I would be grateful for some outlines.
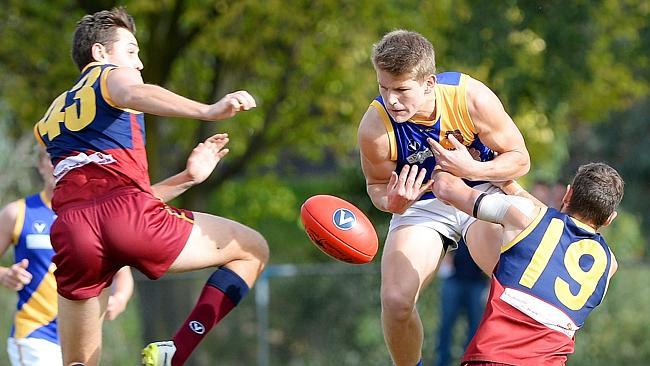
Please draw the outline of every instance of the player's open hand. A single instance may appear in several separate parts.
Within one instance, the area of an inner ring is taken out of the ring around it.
[[[233,117],[236,113],[249,110],[256,107],[256,100],[246,91],[238,91],[228,94],[215,103],[211,105],[208,111],[208,120],[221,120]]]
[[[473,173],[477,167],[477,162],[469,152],[466,146],[459,142],[453,134],[449,134],[447,137],[450,142],[453,146],[453,150],[449,150],[443,147],[442,145],[431,138],[427,139],[435,159],[437,167],[458,177],[472,179]]]
[[[206,180],[213,171],[219,162],[229,151],[225,146],[229,141],[228,134],[224,133],[219,133],[209,137],[203,142],[198,144],[192,151],[187,161],[186,168],[186,172],[194,184],[198,184]]]
[[[394,213],[402,214],[409,207],[421,197],[425,192],[431,188],[433,181],[423,183],[426,173],[426,168],[418,169],[418,165],[405,165],[401,170],[399,175],[393,171],[387,186],[387,211]]]
[[[24,286],[30,283],[32,279],[32,274],[27,271],[29,263],[28,259],[22,259],[21,261],[12,265],[11,267],[7,268],[3,275],[0,278],[0,283],[5,287],[18,291],[22,290]]]

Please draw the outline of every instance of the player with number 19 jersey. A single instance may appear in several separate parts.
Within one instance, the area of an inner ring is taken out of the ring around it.
[[[544,208],[532,223],[510,243],[503,247],[498,264],[493,274],[490,295],[479,329],[468,346],[462,362],[478,361],[495,362],[516,365],[542,366],[547,365],[564,365],[568,354],[574,353],[574,334],[580,328],[591,311],[600,304],[607,290],[610,271],[614,258],[603,237],[587,225],[552,208]]]
[[[193,215],[191,211],[174,208],[165,204],[153,195],[149,181],[145,144],[144,116],[141,112],[119,108],[111,99],[106,85],[108,75],[117,66],[95,62],[86,66],[73,87],[56,98],[42,119],[34,127],[35,136],[45,146],[54,166],[55,187],[51,206],[58,216],[51,233],[52,244],[56,253],[53,260],[57,267],[55,274],[58,292],[67,299],[80,300],[96,296],[111,283],[114,274],[123,266],[135,267],[150,278],[155,279],[165,273],[184,247],[193,226]],[[151,243],[157,244],[154,251]]]

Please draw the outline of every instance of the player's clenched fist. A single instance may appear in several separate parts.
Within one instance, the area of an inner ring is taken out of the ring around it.
[[[246,91],[237,91],[228,94],[215,103],[210,106],[208,112],[208,120],[220,120],[229,118],[234,116],[237,112],[246,111],[256,107],[255,99]]]
[[[399,175],[393,171],[387,186],[387,209],[389,212],[401,214],[424,194],[432,186],[433,180],[423,184],[426,174],[426,168],[418,169],[418,165],[404,165]]]
[[[10,267],[5,269],[5,270],[0,277],[0,282],[4,287],[12,289],[18,291],[22,290],[24,286],[30,283],[32,279],[32,274],[27,271],[27,269],[29,262],[27,259],[23,259],[22,261],[14,264]]]

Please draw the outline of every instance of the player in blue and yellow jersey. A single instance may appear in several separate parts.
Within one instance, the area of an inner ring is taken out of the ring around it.
[[[159,86],[144,83],[141,74],[144,64],[139,60],[134,20],[122,7],[83,16],[77,25],[73,39],[73,59],[82,73],[70,89],[55,99],[35,128],[36,137],[43,142],[52,159],[56,181],[52,202],[57,218],[50,234],[56,253],[53,260],[57,267],[55,274],[59,299],[59,331],[65,365],[76,362],[89,366],[99,364],[103,310],[107,300],[107,287],[118,269],[126,265],[136,268],[153,280],[169,272],[182,272],[212,267],[216,270],[208,279],[191,314],[170,341],[152,343],[143,349],[143,363],[147,365],[182,365],[194,349],[215,325],[234,308],[247,293],[261,272],[269,256],[267,243],[261,235],[249,227],[221,217],[171,207],[163,202],[195,183],[196,177],[180,174],[165,186],[155,190],[150,186],[145,148],[144,113],[213,121],[226,119],[256,106],[255,99],[246,91],[232,92],[213,104],[204,104],[183,97]]]
[[[413,366],[421,363],[423,331],[416,304],[421,291],[432,279],[448,245],[453,245],[463,236],[475,261],[484,271],[489,272],[498,258],[498,247],[489,245],[501,234],[498,225],[478,222],[439,199],[436,185],[429,179],[436,166],[465,179],[468,185],[490,192],[499,190],[488,182],[518,178],[529,170],[530,160],[522,135],[495,94],[481,82],[459,72],[436,73],[434,49],[427,39],[415,32],[397,30],[387,34],[373,47],[372,60],[377,76],[380,94],[371,104],[360,123],[358,134],[362,168],[366,179],[368,193],[376,208],[393,214],[381,261],[381,296],[384,337],[394,363],[398,366]],[[438,141],[449,150],[434,153],[427,142],[428,137]],[[454,149],[448,136],[455,136],[467,149]]]
[[[62,358],[57,331],[57,299],[54,272],[55,266],[52,262],[53,251],[50,241],[50,229],[55,217],[50,205],[54,183],[52,173],[53,167],[46,154],[42,150],[39,154],[38,169],[45,185],[41,192],[10,203],[0,211],[0,256],[13,244],[15,265],[7,268],[0,267],[0,284],[5,287],[17,291],[18,297],[17,309],[7,345],[7,349],[11,364],[15,366],[52,366],[61,365]],[[110,319],[114,319],[124,310],[133,290],[133,281],[129,267],[125,267],[116,274],[114,290],[109,299],[107,315]]]
[[[610,224],[617,215],[616,210],[623,196],[624,182],[616,170],[604,163],[590,163],[580,167],[564,195],[560,211],[547,207],[523,190],[516,182],[510,181],[503,186],[503,192],[513,195],[489,194],[467,187],[460,179],[445,172],[436,173],[435,179],[444,191],[447,202],[481,220],[500,224],[503,228],[500,258],[492,274],[491,289],[486,309],[478,329],[463,357],[463,365],[483,366],[491,365],[556,366],[565,365],[569,354],[574,352],[575,332],[581,328],[591,311],[603,301],[610,279],[617,269],[617,262],[610,248],[597,230]]]

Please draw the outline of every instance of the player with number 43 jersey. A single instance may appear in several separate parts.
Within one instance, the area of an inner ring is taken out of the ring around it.
[[[603,238],[596,230],[607,225],[616,217],[616,209],[622,198],[624,182],[616,170],[603,163],[591,163],[580,167],[565,195],[560,211],[545,206],[525,191],[514,181],[505,182],[501,187],[506,194],[487,194],[469,187],[458,178],[446,172],[436,172],[434,179],[445,187],[446,201],[478,219],[501,224],[504,229],[503,243],[499,260],[493,272],[490,295],[481,323],[462,360],[462,365],[480,366],[491,365],[565,365],[568,355],[574,352],[575,332],[582,327],[587,317],[603,300],[611,277],[617,269],[615,257]]]
[[[134,267],[151,279],[156,279],[165,274],[210,268],[214,269],[189,316],[171,339],[149,343],[142,351],[142,364],[149,366],[182,366],[211,329],[236,307],[252,286],[268,260],[268,247],[264,238],[256,231],[242,224],[213,215],[177,208],[163,203],[176,197],[192,186],[204,181],[229,150],[224,146],[229,142],[227,134],[215,134],[195,148],[184,170],[152,187],[149,180],[145,148],[144,113],[168,117],[178,117],[214,121],[227,119],[256,107],[256,101],[246,90],[231,92],[215,102],[203,103],[182,96],[159,86],[145,83],[141,74],[144,65],[140,59],[134,19],[122,7],[84,15],[77,24],[72,41],[72,57],[81,74],[70,89],[56,98],[34,129],[37,139],[45,145],[54,165],[55,186],[51,206],[58,216],[49,233],[53,248],[59,307],[58,327],[64,364],[98,365],[100,361],[102,325],[109,295],[108,288],[118,270],[124,266]]]
[[[144,114],[136,111],[116,107],[106,89],[106,79],[110,71],[117,68],[113,65],[94,62],[84,67],[79,78],[73,87],[55,99],[42,119],[35,126],[35,136],[45,145],[55,167],[54,174],[56,181],[63,180],[70,184],[57,184],[56,190],[70,189],[75,192],[62,192],[54,197],[54,207],[66,204],[72,199],[82,201],[120,186],[133,185],[150,192],[145,146]],[[94,179],[102,180],[103,184],[83,184]],[[100,166],[102,169],[87,169],[94,165]],[[87,166],[84,170],[76,168]]]

